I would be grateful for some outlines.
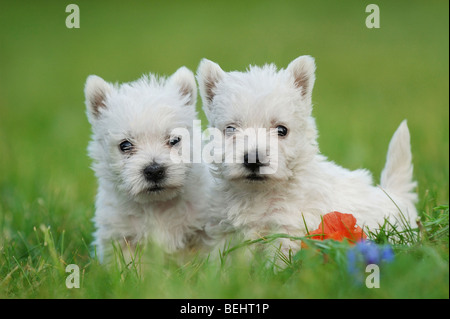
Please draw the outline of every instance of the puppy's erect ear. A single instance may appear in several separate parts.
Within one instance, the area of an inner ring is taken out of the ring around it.
[[[197,96],[197,88],[194,75],[192,71],[187,68],[183,66],[178,69],[170,78],[171,83],[173,83],[177,86],[182,97],[186,97],[187,99],[186,105],[195,105]]]
[[[106,98],[107,94],[111,92],[113,88],[113,86],[105,81],[101,78],[95,75],[90,75],[87,79],[84,92],[85,92],[86,104],[88,115],[90,119],[97,119],[100,115],[102,108],[106,108]]]
[[[209,60],[204,58],[200,63],[197,72],[197,79],[199,83],[199,87],[205,111],[209,111],[212,102],[216,93],[215,90],[218,82],[220,82],[223,77],[225,72],[221,69],[219,65]]]
[[[292,75],[294,82],[295,87],[297,87],[300,91],[302,98],[309,102],[311,101],[312,90],[314,85],[315,79],[315,70],[316,68],[314,59],[310,56],[304,55],[306,56],[301,56],[292,61],[288,66],[286,70]]]

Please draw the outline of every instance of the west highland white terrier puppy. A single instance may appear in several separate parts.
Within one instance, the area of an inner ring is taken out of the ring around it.
[[[195,109],[197,90],[194,74],[185,67],[181,67],[169,78],[157,77],[153,75],[145,76],[134,82],[119,85],[108,83],[93,74],[86,79],[85,92],[88,119],[92,126],[93,135],[88,150],[98,182],[98,190],[94,220],[96,228],[94,244],[100,261],[112,253],[112,241],[118,241],[127,259],[131,258],[138,243],[144,244],[149,240],[157,244],[170,254],[183,255],[201,248],[205,222],[208,215],[206,194],[209,187],[209,174],[201,164],[178,163],[171,158],[179,153],[183,145],[192,145],[191,141],[173,133],[182,128],[191,133],[196,114]]]
[[[224,72],[219,65],[206,59],[201,60],[197,74],[204,111],[211,126],[222,132],[224,143],[224,158],[229,157],[228,152],[233,152],[234,162],[226,161],[213,164],[214,174],[218,176],[214,209],[224,213],[222,224],[226,230],[233,228],[246,239],[255,239],[271,233],[284,233],[294,236],[307,236],[304,220],[309,230],[315,230],[321,221],[321,216],[333,211],[353,214],[364,229],[375,229],[384,223],[386,218],[392,223],[402,226],[406,222],[414,225],[417,215],[415,205],[418,195],[412,191],[416,185],[412,178],[413,168],[411,161],[410,137],[406,121],[402,122],[390,142],[386,164],[381,176],[380,187],[374,186],[371,174],[366,170],[350,171],[331,162],[319,152],[315,120],[312,116],[312,92],[315,79],[315,60],[309,56],[300,56],[289,64],[286,69],[279,70],[272,64],[261,67],[250,66],[247,72]],[[300,249],[300,242],[283,239],[276,244],[281,246],[281,252],[287,255]],[[250,130],[255,131],[264,128],[267,135],[262,147],[260,140],[242,138]],[[270,139],[277,139],[275,150]],[[238,143],[244,143],[244,147],[237,147]]]

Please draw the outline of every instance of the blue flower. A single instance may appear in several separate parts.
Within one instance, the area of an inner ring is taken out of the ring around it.
[[[349,273],[356,274],[358,271],[358,269],[365,269],[366,266],[370,264],[376,264],[378,265],[383,262],[392,262],[394,259],[394,254],[391,246],[387,244],[388,245],[380,245],[368,240],[358,242],[352,249],[347,251],[347,261],[348,269]]]
[[[381,259],[382,261],[391,262],[394,260],[394,253],[390,245],[385,245],[382,250],[381,253]]]

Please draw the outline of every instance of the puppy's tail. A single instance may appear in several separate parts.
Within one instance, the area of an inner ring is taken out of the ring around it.
[[[392,138],[389,145],[386,164],[382,172],[380,181],[381,187],[389,193],[390,192],[395,194],[414,203],[417,203],[417,194],[413,192],[413,191],[417,184],[413,179],[413,170],[411,149],[410,142],[410,135],[406,120],[404,120],[397,129]]]

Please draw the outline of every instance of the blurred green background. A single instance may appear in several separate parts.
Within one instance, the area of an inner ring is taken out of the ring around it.
[[[85,114],[83,87],[88,74],[96,74],[111,82],[124,82],[134,80],[147,72],[170,74],[183,64],[195,72],[200,60],[205,57],[219,63],[224,70],[244,70],[250,64],[274,63],[281,68],[300,55],[309,54],[317,59],[317,80],[313,95],[314,111],[320,133],[319,144],[323,153],[338,164],[351,169],[366,167],[373,172],[377,182],[384,164],[388,143],[397,126],[406,118],[411,132],[415,171],[421,201],[419,208],[427,202],[448,203],[449,179],[449,1],[376,1],[380,9],[381,29],[369,29],[365,26],[367,1],[121,1],[95,2],[76,1],[80,9],[80,29],[67,29],[65,23],[68,14],[64,10],[71,1],[1,1],[0,10],[0,244],[21,234],[25,238],[33,235],[32,228],[41,224],[50,225],[57,232],[66,231],[68,250],[77,246],[76,238],[91,239],[96,183],[86,151],[90,130]]]

